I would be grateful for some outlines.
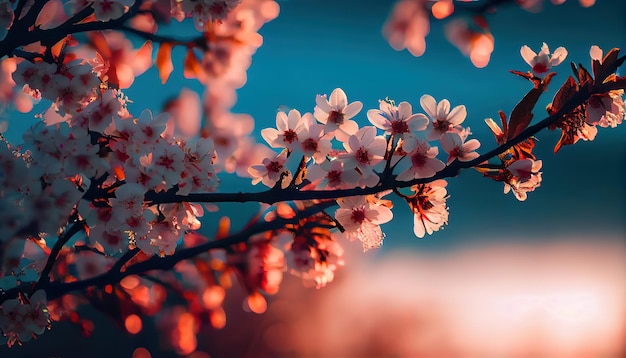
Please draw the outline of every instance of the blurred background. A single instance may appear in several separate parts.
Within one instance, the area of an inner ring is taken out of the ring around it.
[[[470,170],[448,181],[450,223],[444,230],[418,240],[413,234],[411,212],[400,202],[395,202],[393,222],[383,226],[386,236],[383,248],[363,254],[359,243],[346,243],[346,266],[339,270],[333,283],[320,290],[303,287],[299,279],[287,277],[280,293],[270,298],[268,311],[261,316],[241,311],[242,292],[228,291],[226,302],[227,325],[222,331],[203,327],[198,336],[198,351],[192,357],[335,357],[340,356],[451,357],[626,357],[626,125],[613,129],[600,129],[595,141],[578,143],[552,154],[559,133],[540,132],[535,153],[543,162],[543,183],[525,202],[518,202],[512,194],[504,195],[502,184],[485,179]],[[482,119],[496,117],[498,109],[508,113],[530,88],[528,82],[507,72],[511,69],[525,71],[529,68],[518,53],[525,44],[537,51],[545,41],[552,50],[563,45],[570,52],[565,64],[559,66],[550,90],[536,107],[535,119],[543,118],[552,95],[571,72],[568,63],[575,60],[589,68],[589,47],[597,44],[606,51],[614,47],[626,48],[626,2],[599,0],[592,8],[583,8],[574,0],[555,7],[547,1],[542,12],[532,14],[512,5],[487,16],[496,44],[488,67],[479,70],[444,38],[442,22],[432,21],[425,54],[417,59],[406,51],[394,52],[380,32],[393,4],[386,1],[283,0],[279,17],[260,29],[265,42],[253,58],[246,85],[238,91],[238,101],[233,111],[252,115],[256,122],[255,134],[261,142],[260,129],[275,125],[276,108],[294,108],[303,113],[314,110],[316,94],[328,94],[338,86],[346,91],[349,101],[360,100],[365,108],[356,118],[361,125],[368,124],[365,112],[386,97],[412,103],[415,111],[420,111],[419,98],[424,94],[467,106],[468,116],[465,122],[482,144],[481,153],[496,145]],[[126,335],[94,312],[96,327],[93,336],[83,339],[78,329],[65,323],[53,323],[53,329],[22,347],[0,348],[0,357],[127,357],[142,346],[154,357],[175,357],[162,347],[155,330],[147,327],[137,336]],[[162,100],[175,96],[183,86],[202,93],[202,87],[175,74],[163,89],[154,70],[139,77],[134,87],[126,92],[136,105],[161,110]],[[254,213],[256,205],[225,204],[219,214],[208,214],[202,230],[213,233],[212,223],[222,215]],[[222,175],[222,191],[263,190],[246,180]]]

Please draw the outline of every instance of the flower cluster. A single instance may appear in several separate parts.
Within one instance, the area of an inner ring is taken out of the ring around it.
[[[379,100],[379,108],[367,110],[367,118],[372,125],[360,127],[355,119],[363,107],[360,101],[350,102],[342,89],[336,88],[329,97],[318,94],[313,112],[302,114],[293,108],[289,113],[277,112],[276,127],[262,130],[262,136],[270,146],[281,150],[262,159],[261,163],[250,167],[249,172],[253,179],[252,184],[263,182],[266,186],[286,188],[295,185],[305,184],[302,189],[323,189],[374,188],[390,175],[400,182],[432,178],[453,162],[470,162],[480,155],[474,151],[481,145],[476,139],[468,139],[471,133],[469,128],[461,126],[467,115],[465,106],[461,105],[451,108],[449,101],[445,99],[439,102],[429,95],[421,96],[420,103],[425,113],[414,113],[412,105],[405,101],[397,104],[391,99]],[[336,201],[339,206],[334,216],[345,237],[351,240],[361,240],[364,250],[380,247],[384,236],[380,226],[392,219],[391,204],[380,195],[374,195],[340,198]],[[436,208],[441,219],[433,219],[437,229],[447,221],[447,212],[443,203],[443,209]],[[438,158],[439,148],[431,143],[438,141],[447,155],[447,164]],[[421,228],[414,232],[423,238],[424,223]],[[444,202],[445,193],[441,198],[432,200]],[[396,193],[409,201],[409,197]],[[435,229],[427,229],[431,234]]]
[[[4,301],[0,307],[0,330],[7,339],[7,344],[11,346],[16,343],[27,342],[37,335],[41,335],[49,326],[50,322],[48,310],[46,306],[47,301],[45,291],[38,290],[29,297],[22,295],[18,298]]]

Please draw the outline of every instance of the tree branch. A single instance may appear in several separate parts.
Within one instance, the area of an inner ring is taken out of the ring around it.
[[[58,255],[66,243],[76,234],[81,231],[82,227],[82,222],[74,222],[63,234],[59,236],[52,249],[45,265],[41,273],[40,279],[37,283],[33,288],[33,292],[41,288],[46,285],[51,281],[49,276],[57,259]]]
[[[374,187],[328,190],[302,190],[297,187],[289,187],[285,189],[275,188],[260,192],[216,193],[191,193],[187,195],[176,195],[177,188],[162,192],[148,191],[145,196],[145,200],[154,204],[189,202],[258,202],[272,204],[279,202],[296,200],[331,199],[343,197],[374,194],[391,189],[409,187],[416,184],[422,184],[445,178],[455,177],[463,170],[477,166],[486,161],[493,158],[514,146],[528,139],[557,121],[565,114],[584,103],[594,94],[605,93],[611,90],[624,89],[624,84],[620,82],[607,82],[590,89],[583,87],[563,106],[559,112],[527,128],[516,136],[505,143],[481,155],[473,160],[466,162],[456,161],[449,165],[432,177],[416,179],[409,181],[397,181],[395,175],[386,176],[382,174],[380,183]]]
[[[210,250],[226,248],[238,243],[245,242],[252,236],[261,233],[282,228],[286,225],[296,223],[303,218],[314,215],[337,203],[333,200],[320,203],[298,212],[296,216],[288,219],[279,217],[270,222],[260,221],[241,231],[226,238],[209,242],[189,248],[178,250],[172,255],[164,257],[155,256],[145,261],[128,266],[125,271],[111,270],[98,276],[88,279],[70,282],[56,281],[52,282],[48,281],[44,282],[40,280],[33,290],[44,289],[48,300],[53,300],[71,292],[85,289],[92,286],[101,287],[118,283],[125,277],[132,275],[138,275],[155,270],[168,270],[175,266],[178,262],[195,257]],[[0,304],[5,301],[17,297],[19,292],[25,292],[26,288],[19,286],[3,292],[0,298]],[[132,254],[127,253],[122,257],[127,257]]]

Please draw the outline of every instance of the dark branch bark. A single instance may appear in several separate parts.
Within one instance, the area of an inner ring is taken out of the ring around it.
[[[397,181],[395,175],[389,176],[381,175],[381,182],[377,186],[369,188],[358,188],[335,190],[309,190],[303,191],[298,188],[290,187],[286,189],[274,188],[262,192],[216,193],[193,193],[186,195],[175,195],[176,189],[158,193],[151,191],[146,194],[145,200],[156,204],[186,202],[259,202],[270,204],[286,201],[299,200],[326,199],[373,194],[392,189],[409,187],[416,184],[428,183],[438,179],[450,178],[459,175],[462,170],[477,166],[486,161],[493,158],[514,146],[528,139],[557,121],[565,114],[584,103],[591,95],[623,88],[623,84],[616,82],[608,82],[597,86],[592,91],[583,86],[578,93],[557,113],[544,119],[536,124],[530,126],[516,136],[505,143],[481,155],[475,159],[467,162],[456,161],[432,177],[428,178],[422,178],[409,181]]]
[[[192,258],[211,250],[227,248],[235,244],[247,241],[251,236],[268,231],[280,229],[286,225],[295,223],[300,219],[314,215],[336,204],[333,199],[310,207],[298,213],[296,217],[290,219],[278,218],[269,222],[261,221],[241,231],[226,238],[210,242],[189,248],[178,250],[172,256],[161,257],[155,256],[145,261],[128,266],[125,270],[111,270],[101,275],[88,279],[71,282],[54,281],[50,282],[41,282],[36,285],[34,290],[43,289],[49,301],[75,291],[80,291],[92,286],[99,287],[118,284],[124,277],[132,275],[139,275],[156,270],[162,271],[171,269],[180,261]],[[19,292],[28,291],[27,287],[19,286],[1,293],[0,304],[6,300],[16,298]],[[127,257],[133,255],[127,253],[122,257]]]

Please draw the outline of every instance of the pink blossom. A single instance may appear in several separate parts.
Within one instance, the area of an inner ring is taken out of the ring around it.
[[[336,160],[329,162],[323,162],[319,164],[315,164],[308,167],[307,172],[307,177],[316,188],[341,189],[351,188],[357,186],[361,175],[351,168],[346,170],[343,162]]]
[[[297,134],[299,139],[301,152],[307,157],[313,158],[315,163],[320,163],[326,160],[326,157],[331,150],[331,141],[332,135],[324,133],[324,126],[320,124],[310,124],[307,121],[307,124],[303,126]]]
[[[338,199],[339,209],[335,212],[335,217],[345,230],[344,235],[351,240],[359,239],[363,244],[364,251],[381,246],[384,237],[379,225],[389,222],[392,219],[393,215],[390,209],[372,196],[368,197],[362,196],[357,196]]]
[[[410,135],[402,144],[402,150],[407,153],[405,158],[398,163],[397,168],[400,172],[396,179],[400,181],[408,181],[419,178],[428,178],[433,176],[438,172],[445,168],[445,164],[436,158],[438,151],[438,147],[432,147],[425,141],[420,140]]]
[[[394,6],[393,10],[383,27],[383,34],[393,49],[397,51],[407,48],[412,55],[417,56],[421,56],[424,52],[426,48],[425,38],[428,34],[430,29],[430,24],[429,15],[425,9],[426,0],[403,0],[397,2]]]
[[[427,138],[430,140],[436,140],[440,139],[442,135],[452,128],[460,129],[460,125],[465,120],[467,113],[464,105],[459,105],[450,110],[450,104],[448,100],[444,99],[438,103],[436,101],[431,95],[423,95],[420,99],[420,104],[431,120],[429,125]]]
[[[262,130],[261,135],[272,148],[286,148],[292,151],[300,145],[298,134],[307,124],[310,120],[308,115],[302,116],[299,111],[293,109],[289,111],[288,115],[281,111],[276,114],[276,125],[278,129],[268,128]]]
[[[441,145],[445,152],[449,154],[447,162],[448,165],[456,159],[460,161],[467,162],[479,157],[479,153],[473,152],[480,147],[480,143],[477,139],[472,139],[466,142],[466,136],[462,136],[460,132],[452,131],[444,133],[440,140]]]
[[[384,130],[386,134],[395,135],[402,139],[407,133],[422,131],[426,129],[429,121],[427,117],[423,114],[413,114],[411,104],[407,102],[401,102],[397,107],[392,101],[384,100],[379,100],[380,110],[372,109],[367,112],[367,117],[372,124],[378,128]]]
[[[415,194],[406,198],[407,201],[414,214],[414,234],[419,238],[423,238],[427,232],[430,236],[434,231],[438,231],[443,225],[447,224],[448,218],[448,209],[446,205],[447,193],[445,188],[448,183],[444,180],[436,180],[427,184],[418,184],[411,187]]]
[[[505,194],[512,190],[516,198],[520,201],[526,200],[527,196],[527,192],[534,191],[538,186],[539,188],[542,179],[540,170],[542,166],[542,160],[533,160],[527,158],[515,161],[508,166],[507,169],[510,175],[505,182],[504,191]]]
[[[364,176],[369,176],[373,171],[373,166],[382,161],[386,150],[386,142],[384,137],[380,136],[376,136],[376,129],[372,126],[367,126],[360,129],[343,144],[347,152],[340,155],[339,160],[343,162],[345,168],[357,168],[362,172]]]
[[[542,76],[549,71],[553,67],[558,65],[564,61],[568,53],[564,47],[559,47],[551,54],[547,44],[543,43],[541,50],[538,54],[525,45],[520,50],[521,55],[525,62],[531,66],[533,74],[538,77]]]
[[[29,297],[22,295],[18,298],[5,300],[0,307],[0,329],[8,339],[8,343],[9,347],[16,343],[27,342],[37,335],[41,335],[50,324],[50,315],[46,306],[47,302],[46,298],[46,294],[44,290],[38,290]]]
[[[358,126],[355,121],[351,120],[355,115],[359,113],[362,108],[362,103],[358,101],[353,102],[348,104],[347,96],[341,88],[337,88],[331,93],[330,100],[327,100],[325,95],[316,95],[316,106],[314,111],[314,115],[317,120],[324,124],[325,133],[334,133],[336,139],[343,142],[348,140],[349,136],[357,132]]]
[[[269,187],[273,187],[278,181],[282,179],[282,176],[285,171],[285,164],[287,159],[286,152],[282,152],[273,158],[264,158],[261,165],[256,165],[252,166],[247,170],[253,179],[251,183],[255,185],[260,182]],[[289,182],[285,178],[282,183]]]

